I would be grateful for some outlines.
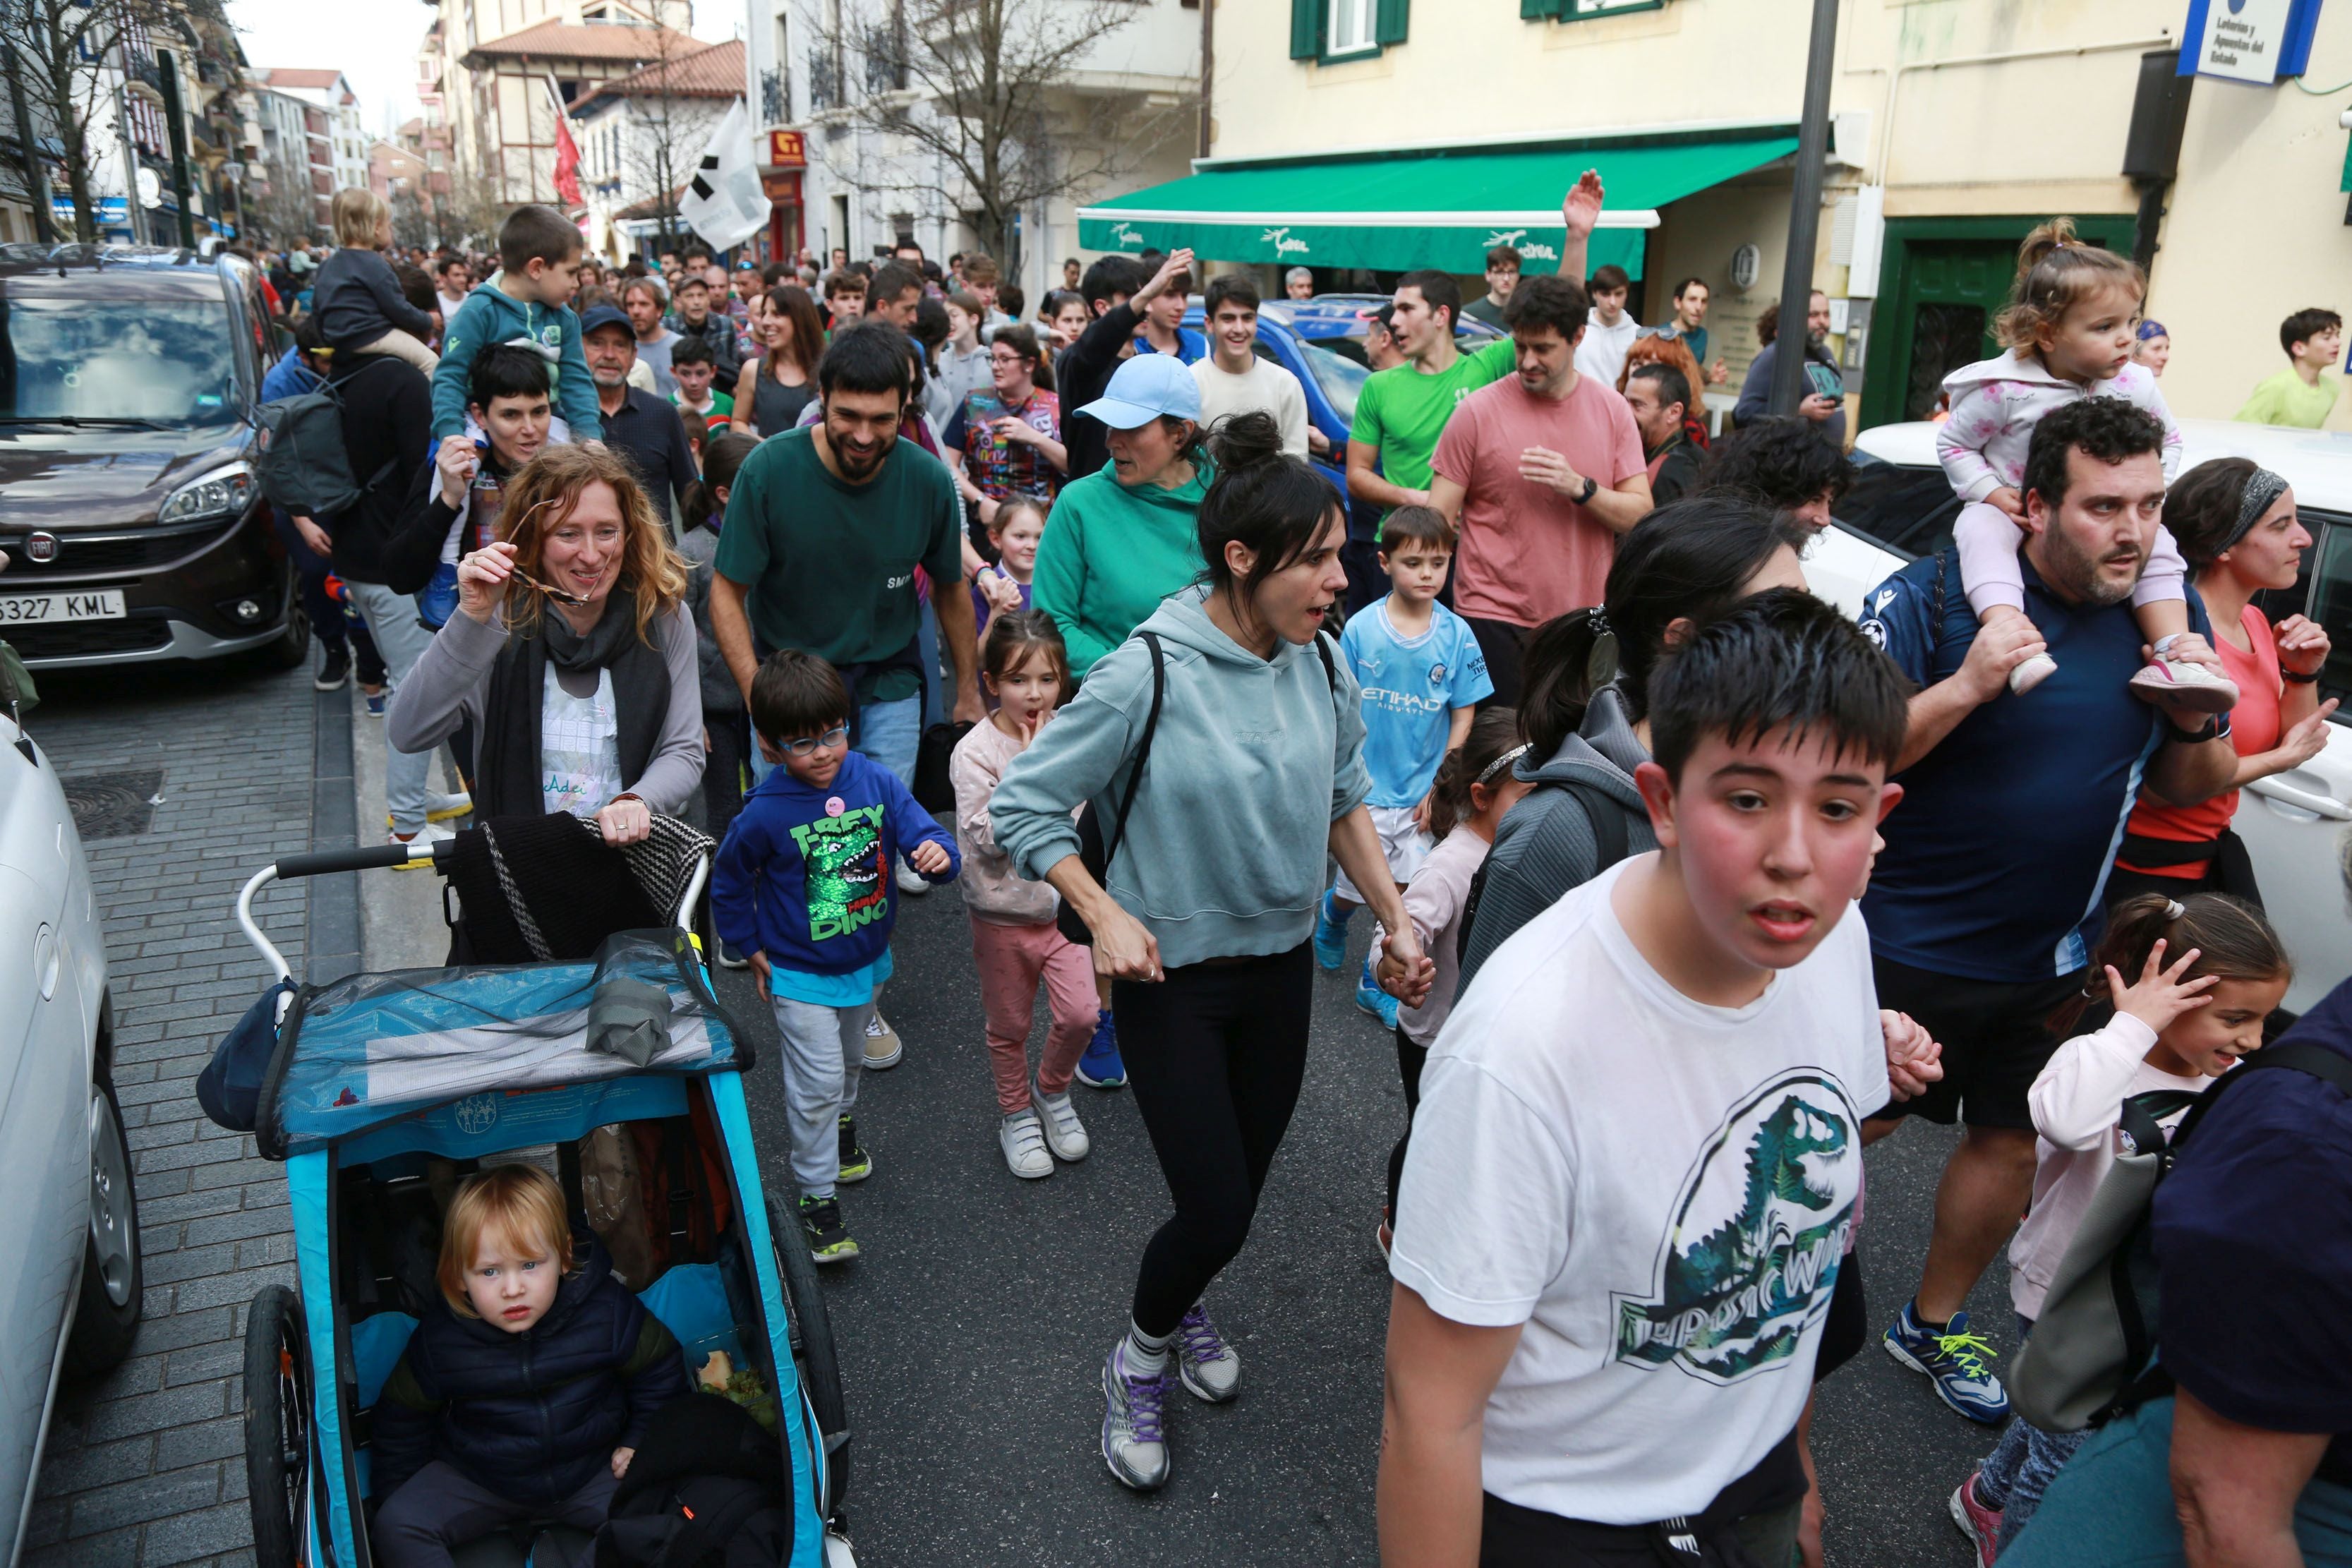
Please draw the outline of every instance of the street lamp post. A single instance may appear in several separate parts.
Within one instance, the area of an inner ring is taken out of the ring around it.
[[[1796,415],[1807,391],[1806,375],[1807,321],[1829,139],[1829,103],[1835,53],[1838,0],[1813,0],[1809,57],[1794,175],[1777,342],[1769,407],[1774,415]]]

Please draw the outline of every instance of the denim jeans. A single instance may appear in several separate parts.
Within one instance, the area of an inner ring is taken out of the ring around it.
[[[436,635],[420,622],[414,596],[397,594],[383,584],[347,582],[346,588],[366,621],[384,664],[388,699],[396,699],[400,686]],[[394,832],[414,834],[425,826],[431,752],[404,752],[386,744],[385,796]]]
[[[922,724],[920,697],[910,697],[898,700],[864,704],[858,711],[856,750],[895,774],[902,784],[911,784]],[[767,762],[755,741],[748,758],[755,786],[771,773],[777,764]]]

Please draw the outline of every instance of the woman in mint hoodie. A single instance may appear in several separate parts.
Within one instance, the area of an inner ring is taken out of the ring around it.
[[[1187,366],[1172,355],[1138,354],[1120,365],[1099,399],[1076,411],[1073,417],[1093,417],[1109,427],[1110,465],[1067,485],[1055,501],[1034,569],[1033,606],[1051,616],[1062,632],[1073,676],[1081,679],[1160,606],[1161,600],[1197,581],[1202,569],[1195,520],[1213,475],[1202,462],[1200,392]]]
[[[1091,930],[1096,974],[1111,982],[1128,1074],[1176,1206],[1149,1242],[1139,1268],[1129,1328],[1105,1361],[1102,1452],[1115,1478],[1136,1489],[1157,1489],[1169,1475],[1164,1405],[1171,1380],[1213,1404],[1234,1396],[1240,1363],[1202,1310],[1202,1292],[1240,1249],[1303,1081],[1314,970],[1308,946],[1328,852],[1369,894],[1390,937],[1381,981],[1408,1003],[1426,994],[1433,970],[1413,940],[1370,820],[1358,685],[1321,633],[1348,582],[1339,559],[1347,517],[1339,494],[1305,462],[1284,457],[1272,417],[1254,411],[1222,421],[1212,442],[1218,472],[1199,509],[1197,528],[1205,581],[1160,603],[1132,637],[1100,659],[1077,695],[1007,771],[991,804],[992,834],[1023,876],[1049,882]],[[1142,772],[1102,886],[1083,867],[1072,809],[1090,800],[1108,837],[1136,767]],[[1153,700],[1155,659],[1162,671],[1161,708],[1148,756],[1135,760]]]

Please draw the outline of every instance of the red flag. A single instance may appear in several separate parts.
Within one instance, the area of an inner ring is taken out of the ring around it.
[[[556,194],[561,200],[573,206],[585,205],[578,175],[581,158],[578,147],[570,132],[568,112],[559,88],[551,73],[548,79],[556,107],[555,130],[556,156],[553,178]]]

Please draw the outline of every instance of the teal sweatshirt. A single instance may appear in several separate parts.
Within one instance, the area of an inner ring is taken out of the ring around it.
[[[568,306],[554,308],[509,297],[492,282],[475,288],[445,329],[439,364],[432,378],[432,434],[437,438],[461,434],[466,426],[470,370],[476,355],[484,348],[524,339],[543,352],[554,350],[554,412],[566,421],[572,442],[602,438],[602,424],[594,386],[583,359],[579,315]]]
[[[1073,676],[1083,678],[1171,595],[1198,581],[1203,573],[1195,518],[1212,476],[1208,464],[1201,463],[1192,482],[1175,489],[1120,486],[1108,467],[1071,483],[1057,498],[1034,569],[1033,606],[1051,616],[1063,634]]]
[[[1361,756],[1364,733],[1358,685],[1341,658],[1331,679],[1314,647],[1280,644],[1269,661],[1237,645],[1206,616],[1203,588],[1171,596],[1141,624],[1162,638],[1166,685],[1159,724],[1129,821],[1108,873],[1108,892],[1154,934],[1163,965],[1174,968],[1213,958],[1284,953],[1309,937],[1323,887],[1330,824],[1367,800],[1371,784]],[[1009,767],[989,805],[992,835],[1022,876],[1035,879],[1080,846],[1072,809],[1090,799],[1108,839],[1151,702],[1150,649],[1131,637],[1101,660],[1076,696]]]

